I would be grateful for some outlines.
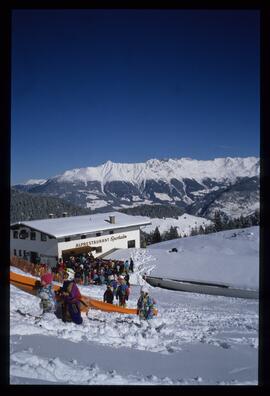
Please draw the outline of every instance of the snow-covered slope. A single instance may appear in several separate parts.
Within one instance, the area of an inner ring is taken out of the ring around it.
[[[151,225],[141,227],[142,231],[149,234],[154,231],[156,227],[158,227],[160,234],[170,230],[171,227],[177,227],[178,235],[183,237],[184,235],[189,236],[191,232],[192,228],[198,228],[201,226],[204,228],[212,223],[211,221],[201,217],[190,215],[186,213],[176,219],[172,218],[158,219],[160,218],[154,218],[148,219],[151,221]]]
[[[147,263],[143,269],[149,275],[165,278],[208,283],[224,284],[234,288],[255,290],[259,290],[259,227],[252,227],[248,228],[226,231],[205,235],[201,235],[162,242],[148,246],[145,250],[141,249],[142,254],[147,255]],[[118,259],[123,256],[128,259],[129,251],[120,250],[111,254],[109,257]],[[178,252],[170,252],[172,248],[177,248]]]
[[[156,299],[158,316],[148,322],[139,320],[136,316],[90,310],[83,318],[83,324],[79,326],[72,323],[64,323],[51,312],[40,317],[39,299],[10,285],[10,384],[122,385],[258,385],[258,300],[247,300],[239,298],[206,295],[166,290],[149,286],[150,295]],[[247,229],[218,233],[203,239],[197,236],[166,242],[153,246],[149,249],[132,249],[120,250],[110,256],[122,259],[133,257],[136,271],[131,276],[131,293],[127,306],[135,308],[140,292],[139,284],[144,284],[142,273],[153,273],[169,274],[179,278],[189,274],[201,276],[206,271],[213,271],[213,276],[226,276],[229,267],[232,284],[239,284],[240,277],[246,285],[254,287],[256,283],[253,268],[258,266],[258,226]],[[102,300],[106,286],[80,286],[81,293]],[[205,268],[197,266],[200,255],[203,264],[212,263],[212,267]],[[167,252],[171,246],[177,246],[179,254]],[[190,260],[186,266],[182,259],[184,254]],[[246,263],[249,255],[253,262]],[[222,264],[222,256],[228,258]],[[12,267],[14,271],[22,272]]]

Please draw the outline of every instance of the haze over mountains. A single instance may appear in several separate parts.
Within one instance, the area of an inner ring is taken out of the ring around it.
[[[259,159],[255,157],[237,158],[228,157],[205,161],[186,158],[162,160],[152,159],[142,163],[114,163],[110,161],[96,167],[79,168],[68,170],[61,174],[48,179],[30,180],[27,183],[13,186],[16,190],[26,191],[32,194],[39,194],[61,198],[82,208],[89,208],[96,211],[103,212],[145,205],[159,204],[174,206],[189,214],[212,218],[217,209],[229,218],[251,215],[259,206],[259,176],[260,168]]]

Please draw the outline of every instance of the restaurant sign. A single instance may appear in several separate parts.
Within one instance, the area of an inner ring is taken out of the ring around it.
[[[127,235],[123,234],[121,235],[111,235],[113,236],[98,239],[87,241],[79,243],[77,243],[75,247],[77,248],[79,247],[95,245],[103,243],[113,242],[119,240],[127,238]]]

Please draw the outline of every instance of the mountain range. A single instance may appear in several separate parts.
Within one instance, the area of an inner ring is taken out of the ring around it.
[[[255,212],[259,207],[259,181],[260,163],[258,157],[233,158],[227,157],[206,161],[187,158],[171,159],[152,159],[142,163],[114,163],[110,161],[96,167],[77,168],[66,171],[62,174],[46,179],[30,180],[23,184],[13,185],[14,189],[30,193],[61,198],[68,202],[83,208],[88,208],[95,212],[104,212],[126,208],[132,208],[144,205],[165,205],[174,206],[189,214],[209,218],[213,218],[215,211],[219,210],[226,218],[235,218],[241,215],[247,216]]]

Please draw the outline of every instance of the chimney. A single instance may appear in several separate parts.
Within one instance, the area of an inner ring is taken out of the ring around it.
[[[54,218],[54,214],[52,213],[50,213],[49,216],[49,218]]]
[[[63,212],[62,215],[62,217],[67,217],[67,212]]]
[[[111,224],[115,224],[115,216],[109,216],[109,221]]]

